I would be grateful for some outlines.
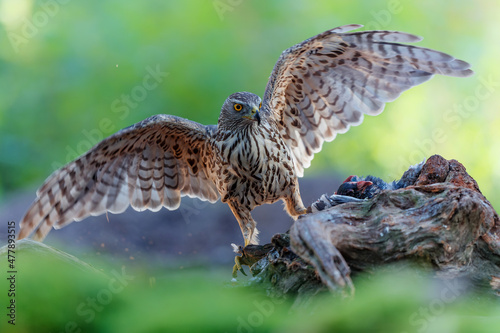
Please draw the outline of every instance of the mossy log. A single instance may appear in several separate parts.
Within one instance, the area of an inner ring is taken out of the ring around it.
[[[250,268],[254,277],[251,283],[266,283],[269,291],[273,294],[281,296],[291,294],[300,296],[313,294],[326,289],[346,295],[352,294],[354,290],[351,274],[370,272],[384,265],[397,262],[412,262],[431,271],[436,277],[444,279],[466,279],[475,287],[486,289],[496,295],[500,295],[500,221],[496,212],[480,191],[477,184],[460,163],[454,160],[447,160],[435,154],[427,160],[413,183],[403,188],[395,190],[383,190],[372,198],[340,204],[318,212],[305,215],[294,223],[289,234],[276,235],[270,244],[265,244],[271,250]],[[252,254],[256,249],[246,248],[242,250],[243,256]]]

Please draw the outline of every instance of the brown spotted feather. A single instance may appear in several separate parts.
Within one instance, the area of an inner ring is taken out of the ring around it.
[[[37,192],[37,198],[22,220],[20,238],[25,237],[35,230],[35,239],[42,240],[52,227],[59,228],[75,220],[79,221],[91,215],[99,215],[109,211],[113,213],[121,213],[130,205],[137,210],[148,210],[156,211],[163,207],[175,209],[179,206],[181,196],[186,195],[214,202],[219,198],[214,184],[207,170],[208,161],[211,157],[210,139],[213,129],[178,117],[163,115],[156,115],[123,130],[101,142],[87,153],[54,173]]]
[[[277,121],[280,133],[291,148],[295,161],[298,175],[302,177],[304,168],[309,167],[314,154],[320,151],[324,141],[332,141],[338,133],[344,133],[352,126],[360,125],[364,114],[376,115],[382,112],[386,102],[393,101],[404,91],[429,79],[435,74],[463,77],[472,75],[469,64],[444,53],[401,43],[411,43],[421,41],[420,37],[406,33],[391,31],[369,31],[345,33],[362,26],[358,25],[349,25],[330,30],[309,39],[284,51],[275,66],[265,91],[263,112]]]

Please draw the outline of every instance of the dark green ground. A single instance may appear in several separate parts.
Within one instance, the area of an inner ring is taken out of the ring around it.
[[[228,270],[203,267],[179,271],[145,269],[139,265],[133,267],[96,261],[93,268],[66,253],[32,242],[19,242],[16,248],[16,326],[9,325],[5,317],[0,324],[1,332],[293,332],[497,332],[500,324],[500,303],[486,298],[465,293],[461,284],[441,284],[432,281],[421,272],[392,268],[369,277],[360,277],[354,280],[357,287],[355,298],[340,300],[328,294],[316,298],[304,308],[293,308],[290,301],[267,298],[258,288],[238,287],[230,284]],[[3,308],[11,299],[3,292],[0,299]],[[4,250],[0,254],[0,262],[7,262]],[[6,279],[2,278],[1,290],[7,290]]]

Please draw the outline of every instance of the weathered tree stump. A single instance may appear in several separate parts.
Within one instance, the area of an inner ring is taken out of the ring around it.
[[[369,199],[337,205],[322,211],[305,215],[294,223],[290,231],[288,244],[288,235],[275,235],[266,256],[251,267],[251,271],[254,276],[253,283],[267,283],[267,289],[276,295],[293,293],[299,296],[318,292],[325,289],[350,295],[354,290],[350,273],[367,272],[386,264],[403,261],[411,261],[434,272],[435,276],[443,279],[466,278],[476,287],[485,288],[500,296],[500,221],[496,212],[460,163],[454,160],[448,161],[437,155],[428,158],[412,185],[396,190],[384,190]]]

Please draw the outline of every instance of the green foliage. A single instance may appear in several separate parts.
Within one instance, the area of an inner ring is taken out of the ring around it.
[[[364,124],[337,138],[334,143],[326,144],[307,174],[333,169],[342,174],[374,174],[388,180],[399,177],[408,166],[436,153],[462,162],[495,206],[500,207],[500,198],[494,194],[494,185],[500,181],[500,136],[497,109],[499,102],[499,68],[496,64],[500,51],[494,33],[499,30],[499,7],[494,0],[441,2],[427,0],[410,2],[397,0],[353,1],[234,1],[224,0],[202,1],[122,1],[2,0],[0,14],[0,74],[0,196],[18,188],[41,183],[50,172],[84,152],[99,140],[124,127],[157,113],[175,114],[206,124],[216,122],[221,104],[230,93],[244,90],[262,94],[269,74],[280,53],[286,48],[324,30],[348,23],[362,23],[369,29],[401,30],[425,36],[420,45],[444,51],[470,62],[477,74],[467,79],[439,77],[406,93],[397,101],[389,104],[382,115],[364,120]],[[169,73],[154,89],[144,90],[144,79],[148,73],[147,67]],[[121,96],[134,94],[137,98],[127,105]]]
[[[269,298],[256,288],[236,287],[227,282],[230,277],[230,270],[187,269],[182,271],[166,270],[152,271],[139,266],[131,267],[115,263],[111,265],[102,261],[93,261],[94,266],[102,269],[103,273],[67,254],[33,241],[18,242],[16,257],[16,326],[11,326],[4,318],[0,323],[0,331],[5,332],[239,332],[471,332],[496,332],[500,324],[499,305],[485,298],[467,297],[463,286],[456,284],[439,285],[417,270],[395,266],[373,275],[359,277],[354,281],[357,288],[355,298],[342,299],[328,294],[319,295],[304,307],[293,307],[291,301]],[[3,291],[0,296],[1,308],[11,300]],[[1,278],[0,289],[8,290],[7,279]],[[0,253],[0,261],[7,262],[5,247]]]

